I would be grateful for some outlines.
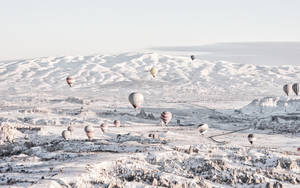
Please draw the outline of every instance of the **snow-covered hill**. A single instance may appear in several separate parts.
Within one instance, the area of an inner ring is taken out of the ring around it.
[[[181,57],[162,55],[154,53],[126,53],[115,55],[102,55],[71,57],[52,57],[6,62],[1,62],[0,67],[0,92],[2,97],[21,95],[30,95],[73,96],[82,96],[90,98],[112,97],[116,100],[122,101],[126,100],[129,93],[134,90],[142,92],[146,97],[146,104],[148,101],[157,102],[161,101],[170,102],[176,102],[181,101],[202,103],[213,107],[222,106],[226,103],[231,107],[232,101],[241,102],[245,105],[252,100],[266,96],[279,96],[283,95],[282,88],[283,84],[296,82],[300,80],[300,66],[262,66],[224,62],[223,61],[211,62],[197,59],[193,61],[185,57]],[[75,80],[75,84],[71,89],[66,85],[65,78],[71,75]],[[148,70],[155,65],[159,71],[158,76],[153,79]]]
[[[285,113],[299,110],[299,98],[287,99],[283,96],[282,85],[300,81],[300,66],[262,66],[232,63],[223,61],[213,62],[197,59],[193,61],[185,57],[164,55],[153,53],[123,53],[125,54],[69,57],[52,57],[18,61],[0,62],[0,186],[9,187],[114,187],[262,187],[272,184],[297,187],[300,183],[300,162],[296,152],[299,145],[299,127],[296,113],[291,116]],[[128,95],[134,91],[140,91],[146,99],[141,109],[134,110],[128,101]],[[164,111],[172,112],[172,118],[168,127],[161,127],[160,114]],[[84,129],[86,125],[92,126],[95,131],[93,139],[88,141]],[[70,125],[73,130],[70,140],[63,140],[61,134]],[[209,129],[205,135],[200,135],[198,129],[200,123],[208,123]],[[158,76],[153,78],[149,72],[152,66],[158,67]],[[71,76],[75,81],[71,89],[66,82],[66,76]],[[253,145],[249,143],[247,137],[249,133],[254,134],[256,139]],[[100,124],[105,122],[109,125],[105,134],[101,131]],[[114,120],[120,120],[121,126],[117,127],[113,125]],[[279,112],[274,117],[272,112]]]

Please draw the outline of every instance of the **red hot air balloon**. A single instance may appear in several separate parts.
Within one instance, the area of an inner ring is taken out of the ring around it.
[[[160,117],[161,119],[164,123],[166,125],[169,123],[172,118],[172,113],[170,112],[162,112]]]
[[[69,75],[66,79],[67,84],[71,87],[72,87],[73,81],[73,80]]]

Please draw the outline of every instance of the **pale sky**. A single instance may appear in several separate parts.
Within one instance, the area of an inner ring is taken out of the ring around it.
[[[48,56],[73,55],[88,55],[98,53],[104,53],[128,51],[136,51],[147,48],[161,46],[185,46],[221,42],[262,41],[300,41],[300,1],[296,0],[180,0],[105,0],[5,0],[0,0],[0,60],[4,60]]]

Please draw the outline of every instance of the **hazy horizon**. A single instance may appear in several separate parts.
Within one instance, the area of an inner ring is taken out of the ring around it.
[[[2,2],[0,8],[0,20],[1,24],[0,37],[0,60],[21,59],[47,56],[80,55],[103,53],[115,53],[127,51],[135,51],[160,46],[189,46],[210,44],[222,42],[263,41],[300,41],[299,11],[300,1],[292,1],[268,0],[264,1],[254,0],[241,1],[237,0],[220,1],[216,0],[208,1],[201,0],[175,1],[168,0],[162,1],[155,0],[148,2],[135,0],[127,1],[98,1],[94,0],[88,1],[69,0],[61,1],[56,0],[50,1],[40,1],[36,0],[20,1],[13,0]]]

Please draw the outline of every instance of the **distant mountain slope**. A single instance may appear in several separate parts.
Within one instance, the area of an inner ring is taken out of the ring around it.
[[[194,46],[179,46],[161,47],[151,48],[155,51],[175,55],[179,55],[188,56],[193,53],[197,58],[209,60],[211,61],[222,60],[233,62],[246,64],[265,65],[299,65],[300,59],[300,42],[238,42],[234,43],[220,43],[204,45]]]
[[[191,61],[188,57],[161,55],[156,53],[124,53],[116,55],[104,55],[67,57],[51,57],[26,60],[3,62],[0,65],[0,92],[2,97],[32,94],[60,95],[94,97],[109,96],[115,100],[127,100],[128,93],[132,91],[139,91],[145,94],[147,100],[171,102],[182,101],[190,102],[195,101],[206,101],[209,103],[216,103],[219,101],[245,101],[249,102],[254,99],[264,96],[278,96],[283,95],[282,88],[282,84],[300,81],[300,66],[293,66],[289,65],[279,66],[262,66],[246,64],[240,64],[221,61],[212,62],[198,59]],[[70,89],[65,80],[70,74],[75,80],[74,86]],[[157,77],[153,79],[149,71],[152,66],[156,66],[159,71]]]

